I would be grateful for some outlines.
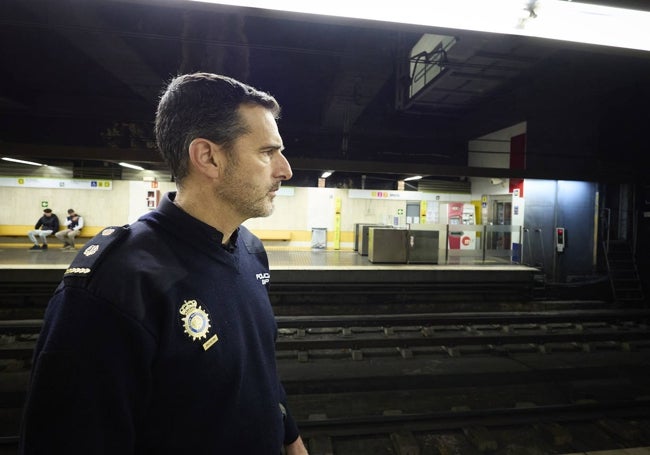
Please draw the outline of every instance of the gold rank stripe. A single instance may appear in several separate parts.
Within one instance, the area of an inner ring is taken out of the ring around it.
[[[213,345],[218,341],[218,337],[215,333],[212,337],[205,342],[203,343],[203,347],[204,351],[206,351]]]
[[[64,275],[76,274],[81,275],[89,274],[92,270],[89,268],[81,268],[76,267],[72,268],[68,268],[65,272]]]

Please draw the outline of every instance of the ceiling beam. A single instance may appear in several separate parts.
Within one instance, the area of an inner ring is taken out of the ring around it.
[[[0,142],[0,155],[15,158],[30,159],[35,160],[39,159],[56,161],[77,160],[108,161],[114,162],[123,161],[143,163],[158,163],[162,164],[162,159],[157,149],[141,148],[95,147],[77,146],[50,145],[15,143],[4,143]]]
[[[324,160],[304,158],[294,158],[289,162],[294,170],[333,170],[343,172],[389,174],[410,174],[436,177],[488,177],[557,180],[591,181],[596,182],[624,182],[639,181],[643,176],[629,169],[613,169],[609,166],[605,168],[586,162],[583,169],[540,169],[536,170],[483,167],[457,166],[420,163],[333,160]]]
[[[24,2],[24,6],[31,6],[34,12],[43,16],[48,23],[61,24],[56,28],[57,32],[101,67],[127,86],[136,94],[147,100],[157,100],[160,88],[160,77],[126,41],[116,33],[110,32],[113,28],[104,21],[97,13],[96,5],[74,2],[74,8],[61,4],[66,2],[46,2],[47,8],[43,8],[43,3],[37,2]],[[85,24],[81,30],[76,24]]]

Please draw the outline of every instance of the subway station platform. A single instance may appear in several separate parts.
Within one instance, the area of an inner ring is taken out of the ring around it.
[[[273,283],[384,283],[388,282],[397,283],[473,282],[512,283],[524,284],[532,282],[534,275],[539,273],[539,269],[519,264],[493,261],[489,262],[476,261],[469,258],[454,258],[457,263],[430,264],[373,263],[366,257],[353,250],[291,250],[268,247],[268,254]],[[0,249],[0,281],[58,281],[78,251],[61,250],[59,245],[53,245],[46,251],[31,251],[27,249],[13,248]]]

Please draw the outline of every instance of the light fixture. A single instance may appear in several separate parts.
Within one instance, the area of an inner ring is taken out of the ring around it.
[[[423,178],[423,176],[419,175],[415,176],[408,177],[403,179],[403,181],[408,181],[419,180]]]
[[[321,178],[325,179],[332,175],[334,171],[324,171],[321,176]]]
[[[146,170],[142,167],[137,165],[135,165],[128,163],[122,162],[117,163],[121,166],[132,169],[142,171]]]
[[[45,164],[29,161],[11,158],[6,157],[2,157],[2,160],[21,164],[25,164],[35,166],[46,166]]]
[[[347,0],[332,0],[325,2],[315,2],[287,0],[193,0],[219,4],[358,19],[495,33],[528,36],[650,51],[650,12],[560,0],[501,0],[497,1],[475,0],[403,0],[399,2],[375,2],[370,9],[365,2],[351,2]]]

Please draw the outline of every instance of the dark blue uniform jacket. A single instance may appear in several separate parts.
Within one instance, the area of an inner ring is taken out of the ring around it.
[[[36,350],[21,437],[22,453],[147,454],[279,454],[283,444],[293,442],[299,434],[294,422],[286,409],[285,394],[277,376],[274,347],[277,329],[268,296],[269,274],[267,255],[260,241],[243,226],[234,235],[231,249],[221,247],[222,234],[174,206],[172,193],[166,196],[158,209],[147,214],[131,226],[106,229],[81,249],[49,304]]]

